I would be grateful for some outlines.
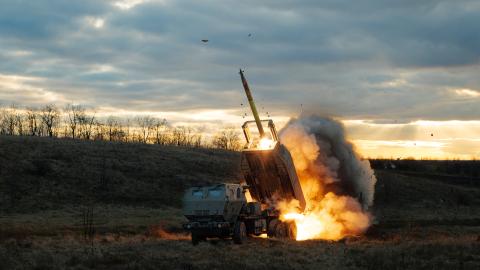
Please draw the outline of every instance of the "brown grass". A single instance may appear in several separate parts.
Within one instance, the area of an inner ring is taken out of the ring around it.
[[[147,233],[145,234],[149,237],[151,237],[159,239],[172,240],[190,240],[190,236],[187,232],[179,233],[175,233],[166,231],[162,226],[163,225],[151,225],[148,229]]]
[[[207,242],[194,247],[186,240],[157,238],[157,236],[133,235],[127,237],[111,238],[108,242],[99,238],[95,241],[92,249],[78,238],[34,238],[20,241],[14,240],[3,242],[0,251],[0,258],[3,263],[0,269],[13,269],[20,266],[28,268],[45,269],[83,269],[87,268],[104,269],[257,269],[405,269],[478,269],[480,265],[480,243],[471,235],[456,237],[450,235],[435,239],[419,241],[413,237],[397,238],[386,240],[371,239],[364,237],[339,242],[313,241],[298,242],[264,239],[250,239],[246,245],[235,245],[228,241]]]

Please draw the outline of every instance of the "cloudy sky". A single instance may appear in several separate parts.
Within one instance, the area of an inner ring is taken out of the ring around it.
[[[365,156],[401,157],[480,158],[480,1],[441,1],[425,0],[383,1],[377,0],[355,1],[339,0],[271,1],[115,0],[111,1],[17,0],[0,0],[0,103],[36,106],[52,103],[62,106],[68,103],[83,104],[95,110],[98,115],[124,115],[147,114],[164,118],[177,125],[189,124],[211,130],[220,125],[240,126],[244,120],[241,116],[248,110],[239,104],[246,102],[238,74],[238,68],[244,69],[263,117],[269,113],[280,125],[301,112],[332,116],[344,121],[350,139]]]

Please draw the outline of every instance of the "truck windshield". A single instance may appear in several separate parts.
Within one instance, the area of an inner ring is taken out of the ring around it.
[[[208,192],[208,196],[211,197],[221,197],[223,193],[223,190],[219,189],[210,189]]]
[[[192,192],[192,196],[200,198],[203,197],[203,191],[201,190],[195,190]]]

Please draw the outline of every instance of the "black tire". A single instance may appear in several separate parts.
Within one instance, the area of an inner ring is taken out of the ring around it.
[[[275,237],[278,238],[286,238],[288,237],[288,233],[287,224],[283,222],[279,222],[276,227],[275,230]]]
[[[292,240],[296,240],[297,234],[297,227],[295,223],[296,222],[288,222],[286,223],[287,227],[288,238]]]
[[[247,232],[246,227],[244,222],[240,221],[238,222],[236,222],[234,228],[233,240],[235,244],[241,244],[247,241]]]
[[[267,234],[268,237],[271,238],[276,236],[276,228],[279,223],[279,221],[278,219],[274,219],[270,221],[268,225]]]
[[[206,239],[205,237],[201,235],[197,232],[192,231],[191,236],[191,241],[193,245],[198,245],[200,241],[205,241]]]

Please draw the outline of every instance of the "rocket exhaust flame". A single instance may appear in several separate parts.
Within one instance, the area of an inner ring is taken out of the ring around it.
[[[293,159],[306,201],[306,210],[303,214],[298,211],[298,202],[294,200],[277,202],[277,207],[281,212],[280,220],[294,220],[297,226],[297,235],[296,240],[321,239],[330,240],[338,240],[348,236],[358,235],[362,233],[370,226],[371,216],[365,209],[372,204],[374,187],[376,179],[368,161],[360,159],[353,147],[345,138],[343,126],[335,120],[312,116],[291,120],[280,133],[280,139],[290,152]]]
[[[264,150],[273,148],[274,144],[274,141],[270,139],[264,137],[264,138],[261,139],[259,143],[259,149],[264,149]]]

